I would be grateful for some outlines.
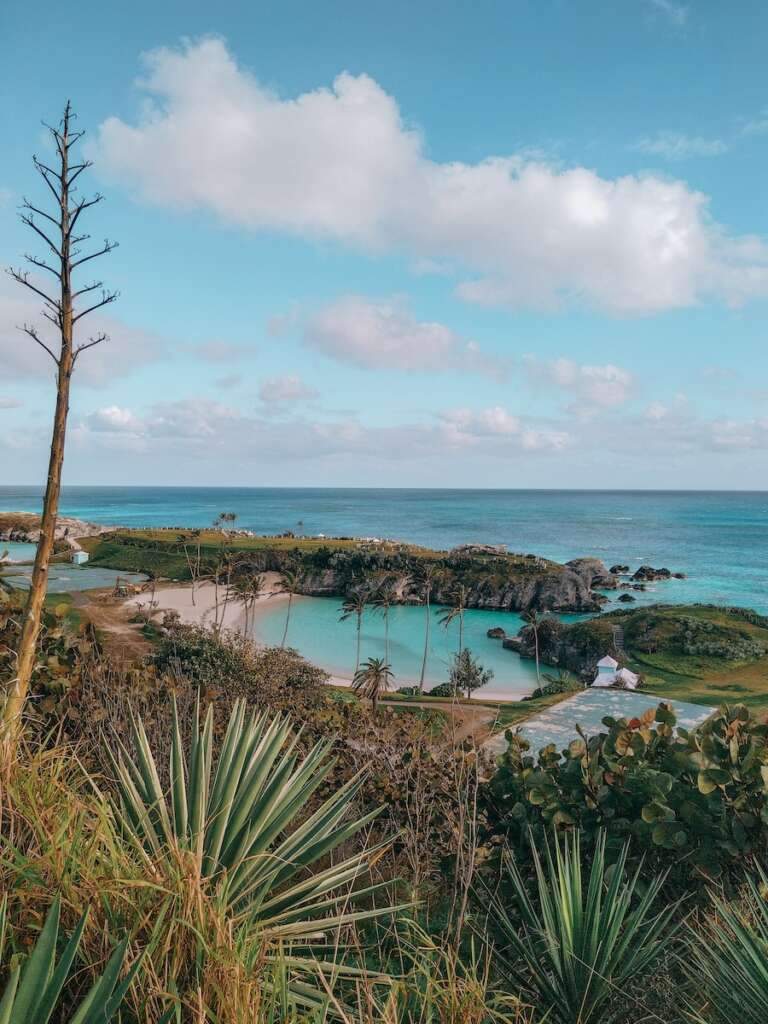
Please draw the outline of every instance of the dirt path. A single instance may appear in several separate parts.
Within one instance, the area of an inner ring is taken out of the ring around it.
[[[152,652],[152,643],[141,633],[141,624],[129,621],[135,610],[127,605],[120,599],[113,598],[109,590],[102,591],[76,592],[72,594],[73,604],[94,626],[100,633],[104,647],[117,661],[123,664],[142,659]]]
[[[495,708],[482,705],[471,706],[454,702],[420,701],[387,699],[384,706],[399,706],[409,708],[415,707],[447,713],[453,720],[452,726],[447,726],[446,733],[456,745],[467,739],[472,739],[477,746],[482,745],[491,734],[498,713]]]

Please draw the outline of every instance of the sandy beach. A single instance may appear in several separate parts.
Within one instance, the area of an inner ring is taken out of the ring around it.
[[[189,584],[158,585],[154,597],[157,607],[152,617],[160,617],[164,611],[174,611],[178,613],[183,624],[212,625],[216,617],[217,602],[219,611],[219,622],[225,629],[242,630],[245,624],[245,611],[242,601],[229,598],[224,609],[225,588],[221,586],[217,589],[211,582],[202,582],[193,587]],[[286,602],[289,596],[278,591],[279,574],[268,572],[264,574],[265,591],[256,599],[256,605],[268,602],[274,604]],[[127,599],[126,606],[146,606],[151,597],[148,591]]]
[[[214,585],[208,581],[195,586],[193,605],[192,598],[192,588],[190,584],[176,584],[158,585],[154,595],[158,606],[152,616],[160,620],[164,611],[169,610],[177,612],[182,623],[194,625],[212,625],[216,615],[217,594]],[[277,589],[280,579],[279,573],[266,572],[264,576],[265,589],[256,601],[254,609],[250,613],[253,622],[257,621],[260,613],[277,604],[285,604],[289,597]],[[245,631],[245,612],[241,601],[229,599],[222,615],[224,588],[219,586],[219,620],[223,628],[236,631]],[[509,701],[520,700],[520,696],[491,685],[476,694],[478,699]],[[327,684],[347,688],[352,685],[352,674],[344,675],[330,671]],[[148,591],[125,600],[126,607],[146,605],[150,598]],[[395,687],[417,685],[417,679],[399,677]],[[300,596],[293,599],[298,602],[308,599]],[[427,690],[434,684],[429,683]]]

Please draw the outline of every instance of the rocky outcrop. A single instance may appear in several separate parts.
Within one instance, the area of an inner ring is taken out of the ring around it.
[[[487,630],[487,637],[493,639],[504,639],[506,636],[506,632],[504,628],[500,627],[493,627]]]
[[[302,553],[300,549],[260,550],[247,561],[260,571],[278,571],[289,566],[300,567],[303,575],[301,591],[308,596],[349,596],[363,581],[386,575],[396,591],[396,600],[401,603],[420,604],[423,599],[416,580],[425,563],[436,565],[440,571],[431,593],[432,604],[453,604],[457,584],[465,586],[467,607],[509,611],[548,610],[555,612],[592,612],[601,610],[606,598],[592,591],[591,579],[602,575],[582,567],[579,571],[535,556],[504,554],[494,550],[471,553],[465,549],[451,551],[439,558],[405,551],[392,553],[360,549],[334,550],[330,548],[324,552]],[[583,560],[600,564],[597,560]]]
[[[38,543],[40,537],[40,517],[30,513],[1,513],[0,518],[0,542]],[[54,536],[56,540],[69,540],[78,537],[94,536],[111,532],[115,528],[87,522],[73,517],[58,516]]]
[[[617,589],[618,581],[612,570],[608,570],[602,561],[596,558],[587,557],[571,560],[565,565],[584,578],[590,588],[609,589]]]
[[[674,572],[665,567],[661,568],[655,568],[649,565],[643,565],[632,575],[631,580],[639,582],[645,582],[663,580],[668,580],[672,578],[685,579],[684,573]]]
[[[625,592],[618,597],[618,601],[624,603],[628,603],[635,602],[636,598],[632,595]]]
[[[630,566],[623,564],[617,564],[609,568],[609,572],[614,575],[627,574],[630,572]]]

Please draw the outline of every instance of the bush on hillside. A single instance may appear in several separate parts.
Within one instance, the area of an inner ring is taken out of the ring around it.
[[[743,705],[724,707],[692,733],[678,726],[671,707],[661,703],[658,708],[632,720],[604,718],[605,731],[588,739],[576,738],[562,754],[553,743],[534,755],[521,737],[508,732],[509,747],[485,792],[490,842],[508,841],[524,856],[552,830],[581,829],[587,844],[604,828],[615,852],[628,840],[636,863],[644,857],[646,870],[668,865],[673,880],[685,884],[691,876],[713,878],[744,864],[765,845],[768,823],[768,725],[756,720]]]

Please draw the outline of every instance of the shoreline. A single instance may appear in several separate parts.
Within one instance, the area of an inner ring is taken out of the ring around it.
[[[166,611],[173,611],[179,614],[181,622],[186,625],[210,625],[217,609],[217,594],[215,584],[205,581],[194,586],[194,604],[192,584],[159,584],[154,595],[157,606],[152,614],[153,618]],[[229,598],[224,609],[223,593],[225,588],[220,587],[218,604],[222,614],[221,627],[237,631],[244,631],[246,614],[242,600]],[[259,595],[255,602],[256,606],[271,602],[278,604],[287,601],[287,596],[273,589],[280,575],[276,573],[264,573],[266,585],[271,589]],[[151,592],[147,592],[127,598],[124,602],[124,607],[135,607],[147,605]]]
[[[195,586],[195,605],[192,604],[192,588],[190,584],[174,584],[158,585],[155,594],[157,607],[152,614],[153,618],[161,616],[164,611],[177,611],[182,623],[188,625],[210,625],[216,609],[216,593],[213,583],[205,582]],[[249,614],[252,631],[259,616],[273,606],[287,603],[288,596],[273,589],[279,578],[278,573],[265,573],[267,590],[257,598],[255,605]],[[245,612],[241,601],[229,599],[223,617],[222,628],[244,633],[245,621]],[[477,701],[488,700],[516,703],[530,694],[515,694],[492,687],[477,692]],[[317,664],[328,676],[327,685],[349,689],[352,684],[352,673],[344,674]],[[124,607],[136,607],[147,604],[149,592],[125,599]],[[418,678],[397,677],[398,688],[418,685]],[[251,639],[258,648],[268,646],[251,632]],[[306,595],[296,595],[293,603],[314,599]],[[428,690],[440,681],[427,681],[424,696],[429,697]],[[397,696],[396,688],[386,692],[391,696]]]

